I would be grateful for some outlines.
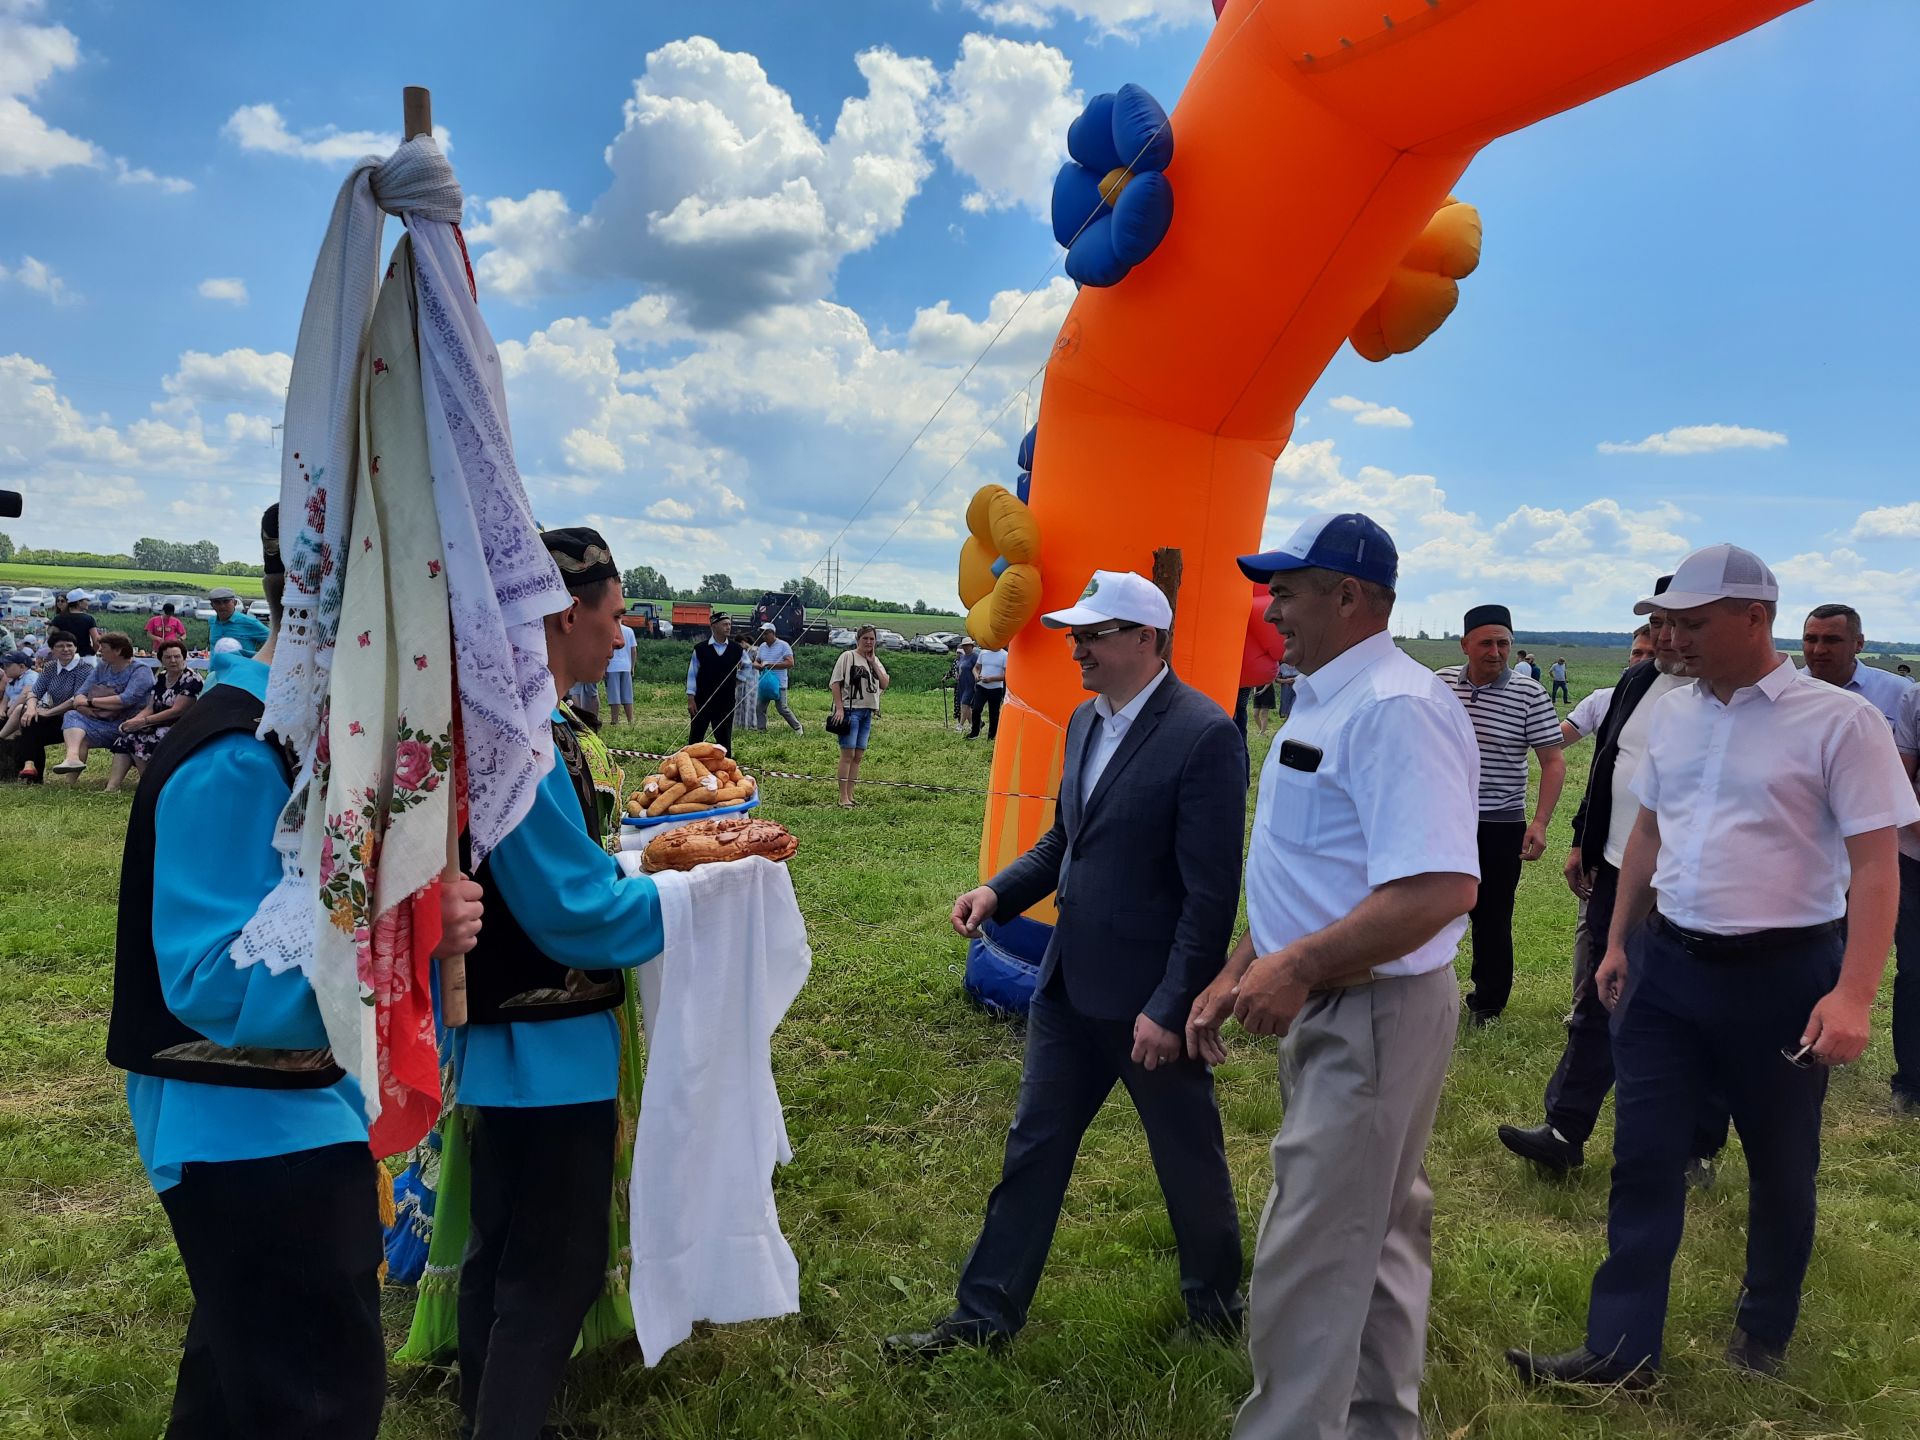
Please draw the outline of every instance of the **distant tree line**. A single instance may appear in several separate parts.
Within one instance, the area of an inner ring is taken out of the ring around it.
[[[131,553],[102,553],[41,548],[17,547],[10,536],[0,531],[0,561],[32,565],[130,569],[203,575],[256,576],[263,574],[262,566],[239,561],[221,561],[217,545],[209,540],[175,542],[143,537],[135,543]]]
[[[659,600],[702,601],[718,605],[750,607],[758,603],[764,588],[739,586],[725,572],[702,575],[696,586],[675,589],[661,571],[651,566],[635,566],[622,572],[623,590],[633,597]],[[847,594],[838,597],[837,607],[844,610],[925,615],[956,614],[930,606],[923,600],[907,602]],[[797,594],[808,611],[828,610],[837,604],[823,584],[809,576],[789,578],[776,587],[782,593]]]

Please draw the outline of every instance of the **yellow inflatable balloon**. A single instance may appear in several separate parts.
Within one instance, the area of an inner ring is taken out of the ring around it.
[[[1040,603],[1040,538],[1038,526],[1027,506],[1003,486],[994,484],[981,487],[970,500],[966,517],[971,534],[961,547],[958,593],[969,608],[967,631],[982,647],[1002,649],[1036,614]],[[1007,565],[996,578],[993,566],[1003,559]]]

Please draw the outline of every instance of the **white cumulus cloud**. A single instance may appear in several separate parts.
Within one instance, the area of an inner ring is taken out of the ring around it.
[[[939,79],[931,63],[875,48],[855,59],[868,88],[843,102],[832,132],[818,135],[756,58],[697,35],[651,52],[624,108],[624,126],[605,151],[611,182],[585,215],[576,217],[556,191],[479,202],[481,221],[468,234],[480,246],[479,277],[494,293],[525,299],[567,276],[622,276],[642,281],[675,298],[695,325],[727,324],[761,308],[825,297],[839,261],[896,229],[933,164],[925,152],[925,109]]]
[[[250,299],[244,279],[233,277],[212,277],[199,282],[198,293],[202,298],[240,305],[246,305]]]
[[[1213,23],[1214,17],[1210,0],[967,0],[967,7],[993,24],[1008,27],[1045,28],[1063,19],[1087,22],[1097,33],[1135,39],[1144,32],[1170,27]]]
[[[1920,539],[1920,500],[1898,505],[1877,507],[1861,513],[1849,537],[1856,540],[1890,539],[1911,540]]]
[[[1730,449],[1769,449],[1785,446],[1789,439],[1784,433],[1748,427],[1713,424],[1675,427],[1634,442],[1602,441],[1596,447],[1600,454],[1634,454],[1695,455]]]
[[[73,303],[81,298],[68,287],[63,279],[46,263],[32,256],[24,256],[18,266],[10,271],[5,265],[0,265],[0,284],[12,283],[37,294],[56,305]]]
[[[1044,361],[1074,299],[1077,289],[1066,277],[1054,276],[1047,285],[1031,293],[1009,289],[993,295],[985,316],[977,319],[955,310],[946,299],[917,311],[907,339],[911,352],[930,363],[965,365],[985,354],[984,364],[1005,366],[1030,373]]]
[[[153,184],[172,194],[192,189],[190,182],[160,175],[107,153],[95,143],[49,124],[30,104],[48,78],[79,65],[80,49],[76,36],[64,26],[41,23],[45,5],[39,0],[5,0],[0,5],[0,177],[45,176],[67,168],[114,169],[121,184]]]
[[[224,405],[243,410],[282,409],[291,372],[291,356],[283,352],[261,352],[242,346],[217,355],[191,350],[181,353],[176,370],[160,382],[169,400],[157,408],[179,411],[188,408]]]
[[[1072,65],[1060,51],[1045,43],[1016,41],[974,34],[966,36],[934,111],[933,132],[949,162],[977,187],[962,200],[965,208],[976,213],[1023,206],[1040,217],[1047,213],[1053,179],[1066,153],[1066,130],[1082,108],[1083,96],[1072,85]]]
[[[1412,418],[1397,407],[1381,405],[1347,395],[1332,397],[1327,403],[1334,410],[1351,416],[1354,423],[1365,426],[1387,428],[1410,428],[1413,424]]]
[[[395,131],[343,130],[329,123],[294,133],[273,103],[256,103],[237,108],[223,125],[221,133],[247,151],[266,153],[331,165],[349,163],[367,155],[386,156],[400,144],[400,135]],[[435,125],[433,133],[443,151],[450,152],[453,144],[445,127]]]

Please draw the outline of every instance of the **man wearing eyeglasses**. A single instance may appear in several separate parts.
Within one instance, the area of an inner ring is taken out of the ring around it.
[[[1238,1215],[1209,1064],[1184,1052],[1182,1032],[1190,1006],[1221,968],[1235,918],[1244,816],[1245,749],[1233,722],[1219,706],[1175,677],[1163,658],[1173,614],[1164,594],[1131,571],[1097,571],[1078,605],[1042,616],[1042,624],[1064,633],[1091,699],[1069,717],[1054,824],[1035,846],[986,883],[956,898],[950,919],[958,934],[976,938],[987,920],[1009,921],[1053,893],[1058,914],[1029,1011],[1024,1071],[1000,1181],[989,1199],[984,1227],[963,1270],[954,1311],[927,1331],[890,1336],[883,1347],[894,1359],[927,1358],[964,1345],[1007,1342],[1023,1325],[1040,1279],[1082,1136],[1117,1081],[1125,1086],[1141,1119],[1172,1222],[1191,1334],[1202,1337],[1239,1331],[1242,1260]]]
[[[1776,1374],[1797,1321],[1815,1227],[1815,1185],[1828,1066],[1852,1063],[1867,1047],[1872,1009],[1894,931],[1898,892],[1896,831],[1920,816],[1886,721],[1867,698],[1799,673],[1773,644],[1778,582],[1756,554],[1722,543],[1687,555],[1664,593],[1639,602],[1636,612],[1661,615],[1663,638],[1694,682],[1655,701],[1633,791],[1639,806],[1624,856],[1598,992],[1613,1010],[1616,1123],[1606,1259],[1593,1277],[1585,1345],[1566,1353],[1506,1352],[1523,1381],[1644,1388],[1659,1364],[1671,1269],[1683,1231],[1686,1165],[1699,1095],[1715,1089],[1727,1099],[1749,1171],[1749,1234],[1743,1292],[1726,1358],[1738,1370]]]

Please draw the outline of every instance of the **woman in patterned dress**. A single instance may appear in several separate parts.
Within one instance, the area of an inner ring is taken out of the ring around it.
[[[113,757],[106,791],[119,791],[131,766],[144,767],[173,722],[179,719],[202,692],[203,678],[187,666],[185,644],[177,639],[161,643],[157,650],[160,668],[147,706],[121,723],[120,732],[110,743]]]

